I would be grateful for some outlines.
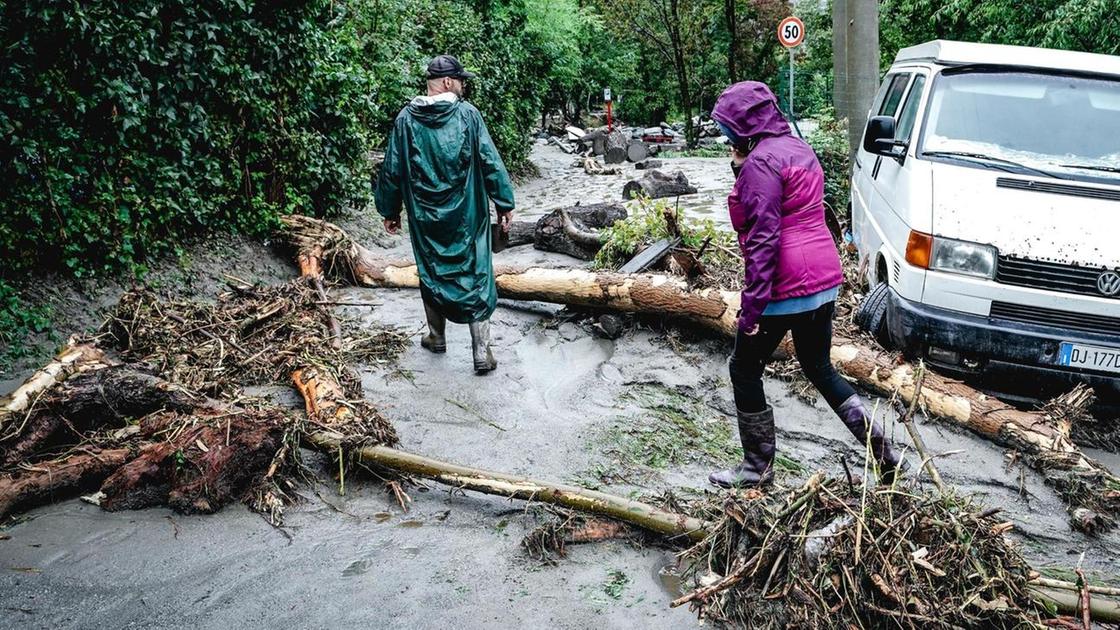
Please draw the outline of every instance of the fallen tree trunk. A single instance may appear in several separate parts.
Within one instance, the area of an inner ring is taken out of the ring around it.
[[[508,299],[529,300],[663,316],[694,324],[729,337],[734,336],[740,294],[713,289],[691,290],[684,281],[667,275],[623,274],[572,269],[494,267],[499,296]],[[1105,467],[1082,453],[1055,419],[1043,413],[1019,411],[964,384],[935,374],[928,374],[919,401],[932,416],[948,421],[1032,456],[1030,463],[1043,470],[1065,470],[1088,476],[1089,504],[1114,515],[1120,500],[1120,480]],[[340,228],[324,221],[297,216],[285,217],[291,239],[298,245],[308,247],[328,243],[339,255],[335,262],[359,285],[374,287],[417,288],[419,283],[415,266],[409,261],[388,261],[350,240]],[[915,396],[915,369],[911,364],[898,362],[894,357],[848,339],[836,338],[831,353],[832,362],[842,373],[874,391],[888,396],[896,394],[908,404]],[[785,348],[792,353],[792,346],[787,339]]]
[[[626,207],[618,203],[597,203],[556,209],[532,222],[514,222],[511,228],[509,246],[532,244],[539,250],[561,253],[585,260],[591,260],[602,246],[598,231],[626,218],[627,214]]]
[[[440,461],[385,446],[368,446],[355,449],[353,453],[365,463],[382,467],[396,472],[427,478],[449,486],[515,499],[555,504],[589,513],[615,518],[670,537],[686,537],[691,540],[701,540],[706,534],[706,524],[698,519],[664,511],[649,505],[621,497],[582,488],[478,469]],[[320,431],[308,435],[308,441],[327,453],[337,453],[342,444],[341,436],[328,431]]]
[[[77,492],[95,490],[114,471],[126,463],[133,454],[129,448],[94,451],[72,455],[55,462],[37,464],[28,471],[0,477],[0,519],[17,510],[21,510],[50,502]]]
[[[244,498],[279,451],[289,422],[283,411],[276,408],[245,409],[213,400],[128,364],[99,365],[85,369],[45,393],[19,432],[4,445],[3,466],[21,466],[0,482],[0,517],[9,509],[27,506],[35,501],[101,485],[104,509],[127,509],[166,504],[181,512],[213,512],[231,500]],[[114,444],[113,448],[96,449],[77,446],[91,439]]]
[[[72,338],[65,348],[51,361],[45,366],[37,371],[15,390],[1,400],[0,413],[0,434],[4,433],[4,426],[11,417],[28,411],[36,400],[52,387],[84,367],[99,364],[104,356],[103,352],[90,344],[79,344]]]
[[[652,199],[698,193],[697,188],[691,185],[682,171],[678,171],[671,175],[665,174],[658,170],[647,170],[641,179],[628,181],[624,186],[622,193],[622,198],[628,200],[643,196]]]

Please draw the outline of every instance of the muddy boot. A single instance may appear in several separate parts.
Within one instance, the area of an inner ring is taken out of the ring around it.
[[[744,453],[744,460],[735,467],[709,474],[709,483],[726,488],[759,486],[769,484],[773,479],[773,464],[775,449],[775,431],[773,409],[769,405],[765,411],[754,413],[738,412],[738,426],[740,438]]]
[[[477,374],[482,374],[494,370],[497,366],[497,362],[492,353],[491,348],[490,324],[488,320],[470,323],[469,327],[472,339],[472,350],[474,369]]]
[[[888,485],[893,482],[898,473],[909,469],[908,463],[894,450],[884,434],[882,424],[874,421],[858,394],[854,394],[842,403],[835,411],[861,445],[870,444],[871,452],[880,469],[879,473],[880,483]],[[867,436],[870,428],[870,437]]]
[[[427,321],[429,328],[429,332],[426,336],[422,337],[420,342],[422,347],[434,353],[446,353],[446,348],[445,329],[446,323],[445,319],[434,306],[424,300],[424,308]]]

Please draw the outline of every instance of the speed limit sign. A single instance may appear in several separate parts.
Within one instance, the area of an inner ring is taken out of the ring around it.
[[[804,38],[805,30],[803,22],[798,18],[794,16],[790,16],[781,21],[778,27],[778,37],[780,42],[784,47],[793,48],[801,44]]]

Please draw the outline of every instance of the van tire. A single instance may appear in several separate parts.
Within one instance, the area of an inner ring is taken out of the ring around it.
[[[875,285],[863,299],[860,304],[854,318],[855,323],[860,329],[869,333],[885,348],[889,349],[891,345],[886,320],[886,312],[889,304],[890,288],[887,283],[882,282]]]

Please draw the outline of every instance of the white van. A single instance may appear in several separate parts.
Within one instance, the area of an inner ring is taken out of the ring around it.
[[[936,41],[901,50],[878,91],[852,171],[852,231],[872,288],[856,317],[859,323],[908,355],[961,373],[982,375],[997,371],[1044,373],[1044,378],[1015,378],[1038,394],[1050,395],[1076,381],[1091,382],[1108,399],[1120,393],[1120,57],[1024,47]]]

